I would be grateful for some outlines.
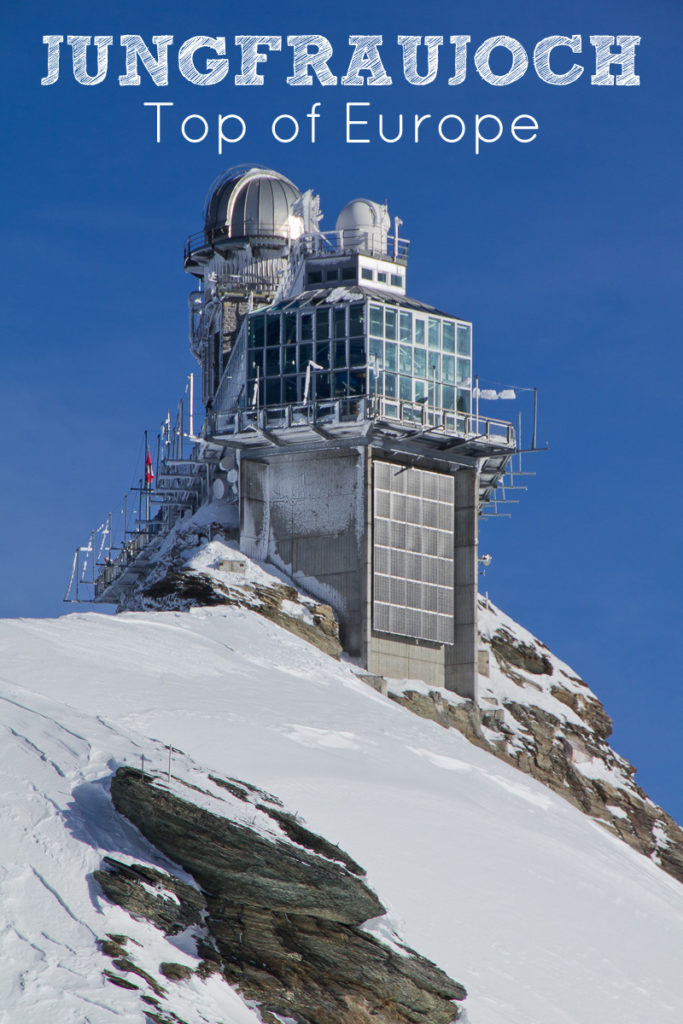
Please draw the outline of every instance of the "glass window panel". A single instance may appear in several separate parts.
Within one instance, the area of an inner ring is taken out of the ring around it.
[[[280,342],[280,315],[278,314],[267,316],[266,337],[266,344],[269,346],[279,346]]]
[[[316,345],[316,352],[315,361],[325,368],[329,368],[330,350],[330,342],[318,342]]]
[[[332,312],[333,318],[333,338],[342,338],[346,336],[346,306],[341,306],[339,307],[335,307]]]
[[[369,344],[370,358],[373,359],[376,357],[380,368],[383,364],[383,345],[381,340],[372,338]]]
[[[264,342],[265,325],[264,324],[264,316],[251,316],[249,322],[249,333],[250,343],[254,346],[263,346]]]
[[[408,312],[401,311],[399,319],[400,335],[400,341],[409,343],[412,342],[412,315]]]
[[[334,367],[339,368],[347,366],[346,341],[342,341],[333,343],[334,357]]]
[[[357,394],[361,395],[366,393],[366,386],[367,376],[365,370],[350,370],[349,379],[350,392],[353,394]]]
[[[399,378],[400,383],[399,388],[399,397],[405,401],[412,401],[412,378],[403,376]]]
[[[413,370],[412,347],[408,345],[399,345],[399,368],[401,373],[412,375]]]
[[[343,397],[348,394],[348,374],[345,372],[337,372],[332,375],[333,379],[334,397]]]
[[[428,321],[428,343],[430,349],[439,349],[441,344],[440,329],[440,323],[439,319],[430,317]]]
[[[360,335],[364,335],[365,321],[365,308],[363,304],[355,304],[350,306],[349,317],[349,333],[351,337]]]
[[[393,371],[397,371],[397,345],[387,342],[385,345],[385,365],[388,370]]]
[[[322,271],[310,271],[308,275],[308,280],[309,284],[317,284],[322,282]]]
[[[385,335],[388,340],[396,340],[397,334],[397,311],[394,309],[385,308]]]
[[[437,380],[438,382],[441,378],[441,368],[440,366],[441,358],[439,354],[434,352],[429,352],[428,365],[428,377],[430,381]]]
[[[283,318],[283,344],[296,344],[296,313],[286,313]]]
[[[266,375],[271,376],[280,375],[280,348],[276,349],[269,349],[266,353]]]
[[[301,338],[303,341],[312,340],[313,336],[313,319],[312,314],[302,314],[300,322]]]
[[[425,345],[425,324],[424,320],[415,318],[415,335],[414,340],[416,345],[423,346]]]
[[[398,405],[388,403],[384,405],[384,412],[387,417],[398,418]]]
[[[346,266],[341,269],[341,279],[345,281],[352,280],[356,280],[356,268],[353,266]]]
[[[446,410],[453,410],[455,401],[455,389],[451,386],[444,385],[442,389],[442,396],[443,408]]]
[[[426,365],[426,356],[427,354],[425,350],[416,348],[413,353],[414,361],[414,372],[415,376],[424,378],[427,376]]]
[[[331,390],[330,373],[325,373],[315,372],[312,376],[314,392],[313,392],[318,399],[327,399],[331,397]]]
[[[387,279],[387,274],[384,272],[378,272],[377,275],[377,281],[380,283],[386,283]]]
[[[361,340],[350,342],[349,362],[351,366],[360,366],[366,364],[365,346],[365,342]]]
[[[444,351],[450,353],[455,353],[455,325],[453,322],[444,320],[442,323],[442,346]]]
[[[299,345],[299,367],[301,371],[305,371],[309,361],[313,360],[313,345],[309,343]]]
[[[297,376],[287,376],[283,378],[283,401],[289,403],[297,402],[298,398],[297,393]]]
[[[462,382],[471,380],[471,360],[458,357],[457,362],[457,379],[458,383],[462,383]]]
[[[280,396],[281,382],[279,377],[277,378],[271,378],[266,381],[266,405],[280,404]]]
[[[396,398],[397,390],[397,379],[395,374],[384,372],[384,392],[387,397]]]
[[[436,408],[441,408],[441,386],[437,384],[430,384],[429,389],[429,404]]]
[[[420,380],[415,380],[415,402],[424,402],[427,400],[428,392],[428,385],[426,381]]]
[[[361,276],[363,280],[373,280],[373,273],[372,269],[368,268],[362,268],[361,272]]]
[[[329,328],[329,310],[319,308],[316,313],[316,339],[326,339],[330,337]]]
[[[444,354],[442,358],[442,377],[444,382],[450,384],[455,383],[455,358],[456,357]]]
[[[459,355],[467,356],[471,356],[471,329],[469,325],[461,325],[459,324],[457,328],[457,350]]]
[[[286,345],[283,350],[283,361],[282,368],[284,373],[292,372],[296,372],[296,362],[297,350],[295,345]]]
[[[370,334],[377,337],[383,337],[383,307],[374,305],[369,306],[370,316]]]
[[[457,411],[461,413],[470,413],[470,394],[468,390],[459,388],[457,391]]]
[[[339,269],[337,268],[326,271],[325,276],[326,281],[335,281],[339,279]]]
[[[402,287],[403,280],[401,275],[397,275],[391,274],[391,285],[395,287]]]

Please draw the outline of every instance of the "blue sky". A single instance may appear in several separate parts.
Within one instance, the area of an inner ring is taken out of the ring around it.
[[[615,747],[638,766],[640,783],[679,820],[683,819],[681,787],[681,479],[678,471],[683,371],[680,337],[681,144],[680,139],[680,5],[670,2],[486,2],[466,4],[347,2],[336,7],[305,2],[288,11],[269,0],[254,6],[221,5],[199,9],[183,3],[34,3],[5,13],[3,179],[5,240],[2,401],[5,430],[5,480],[0,499],[0,615],[59,615],[73,551],[140,477],[143,429],[154,434],[194,366],[188,350],[186,300],[192,282],[182,273],[183,238],[200,228],[205,191],[217,173],[238,162],[262,162],[320,193],[328,231],[345,202],[359,195],[386,201],[411,242],[408,293],[474,321],[476,369],[483,378],[540,388],[542,436],[551,449],[527,464],[537,472],[510,519],[483,524],[481,545],[494,556],[482,589],[584,675],[615,719]],[[309,33],[325,34],[335,47],[331,68],[340,77],[347,71],[349,34],[382,33],[391,88],[290,88],[291,50],[271,54],[259,88],[236,88],[234,35]],[[62,75],[56,86],[40,87],[46,64],[42,35],[122,35],[174,35],[169,87],[120,87],[122,49],[113,46],[107,81],[89,89],[74,82],[63,46]],[[541,37],[581,34],[585,72],[575,84],[559,88],[541,83],[532,69],[516,84],[498,89],[480,80],[471,58],[475,48],[491,35],[512,35],[530,52]],[[467,80],[449,88],[452,54],[446,45],[437,82],[419,89],[403,81],[397,34],[471,35]],[[640,87],[591,87],[591,34],[642,36],[637,58]],[[226,35],[233,67],[222,84],[205,88],[188,84],[177,71],[177,44],[193,35]],[[421,142],[382,143],[373,126],[380,111],[392,127],[397,114],[460,114],[468,128],[463,142],[449,146],[428,129]],[[269,131],[273,116],[287,112],[302,120],[316,99],[322,103],[317,142],[276,143]],[[373,142],[354,146],[344,141],[344,103],[368,101]],[[472,130],[477,113],[494,113],[506,124],[505,138],[475,154]],[[219,113],[239,113],[248,125],[245,140],[217,154],[216,123]],[[539,123],[538,139],[524,146],[512,141],[507,126],[517,114],[531,114]],[[205,142],[192,145],[180,137],[180,121],[192,112],[205,116],[211,129]],[[143,103],[173,101],[161,144],[155,142],[153,113]]]

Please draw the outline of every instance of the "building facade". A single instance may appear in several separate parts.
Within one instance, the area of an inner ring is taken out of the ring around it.
[[[272,563],[337,611],[344,648],[374,674],[420,679],[476,697],[478,519],[480,507],[497,484],[516,446],[512,425],[479,417],[473,405],[472,324],[406,295],[408,246],[382,204],[355,199],[340,212],[334,232],[319,231],[320,201],[275,172],[260,168],[239,168],[215,182],[207,203],[204,230],[186,244],[186,270],[201,283],[191,299],[191,345],[202,367],[203,396],[207,412],[203,435],[223,449],[219,470],[239,475],[240,545],[245,554]]]
[[[218,178],[208,194],[202,231],[186,240],[185,269],[197,282],[189,300],[191,349],[200,364],[205,418],[191,459],[173,457],[168,444],[161,464],[162,504],[134,558],[119,571],[100,574],[96,586],[97,600],[116,601],[144,558],[151,531],[170,528],[176,506],[192,509],[209,498],[239,502],[239,543],[244,554],[273,564],[337,612],[343,648],[372,674],[423,680],[476,700],[478,523],[519,444],[510,423],[480,416],[472,362],[472,323],[407,295],[408,242],[399,236],[400,219],[391,220],[386,205],[356,198],[339,213],[334,232],[320,231],[320,200],[311,190],[303,193],[283,175],[265,168],[243,165]]]

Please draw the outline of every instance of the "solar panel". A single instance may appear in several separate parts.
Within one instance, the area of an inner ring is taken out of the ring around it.
[[[373,627],[380,631],[443,643],[453,643],[453,585],[454,483],[451,475],[375,461],[374,469],[373,592]]]

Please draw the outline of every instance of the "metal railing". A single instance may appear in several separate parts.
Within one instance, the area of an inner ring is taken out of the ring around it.
[[[97,571],[94,581],[94,599],[98,600],[107,589],[121,577],[126,569],[135,562],[142,551],[147,547],[151,540],[162,532],[164,525],[161,519],[145,524],[144,528],[132,534],[125,542],[115,558],[108,557],[104,562],[95,564]]]
[[[362,254],[385,259],[389,259],[401,264],[407,263],[410,240],[400,238],[396,235],[385,235],[378,230],[363,231],[358,229],[344,229],[339,231],[319,232],[304,235],[294,238],[273,234],[257,234],[260,244],[278,246],[290,245],[293,250],[297,248],[302,255],[318,256]],[[226,227],[219,226],[192,234],[185,240],[184,257],[186,262],[199,253],[232,241],[248,241],[248,237],[234,237],[230,235]]]
[[[393,400],[380,396],[363,394],[346,396],[334,399],[317,399],[306,402],[287,403],[212,413],[207,417],[206,430],[208,436],[231,436],[245,433],[320,425],[338,425],[371,420],[379,420],[396,423],[415,431],[435,431],[472,441],[481,440],[508,448],[514,448],[516,441],[515,429],[511,423],[483,416],[432,408],[424,404]]]

